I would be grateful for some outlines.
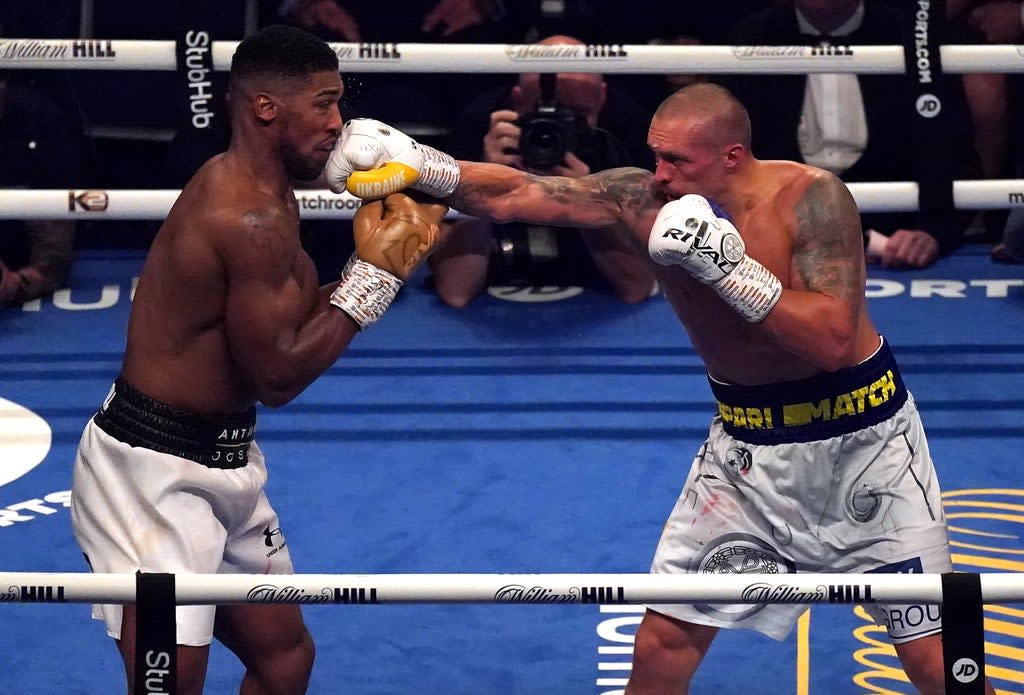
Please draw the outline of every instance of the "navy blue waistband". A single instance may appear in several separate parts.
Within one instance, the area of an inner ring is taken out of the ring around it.
[[[110,394],[93,419],[97,426],[111,436],[131,446],[140,447],[194,461],[210,468],[231,469],[247,465],[249,444],[253,441],[256,415],[255,407],[240,414],[213,418],[182,410],[161,402],[135,389],[119,376]]]
[[[725,431],[737,439],[753,444],[776,444],[819,440],[843,435],[878,424],[894,415],[906,402],[908,394],[894,357],[887,342],[883,341],[878,351],[867,360],[857,365],[795,381],[751,387],[728,384],[709,379]]]

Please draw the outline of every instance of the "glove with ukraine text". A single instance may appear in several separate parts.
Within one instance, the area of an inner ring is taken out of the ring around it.
[[[431,147],[418,143],[400,131],[377,120],[361,118],[348,120],[324,169],[328,187],[337,194],[347,190],[353,195],[366,199],[378,199],[409,187],[439,198],[448,197],[455,189],[459,180],[459,166],[452,157]]]

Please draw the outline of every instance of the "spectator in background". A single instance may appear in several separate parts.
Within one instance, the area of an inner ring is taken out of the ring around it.
[[[984,102],[990,106],[994,121],[1003,126],[998,132],[1005,136],[990,148],[995,152],[1010,155],[1004,169],[989,176],[996,177],[1024,177],[1024,136],[1021,129],[1024,124],[1024,76],[1017,74],[989,76],[993,84],[992,97]],[[981,35],[984,41],[995,44],[1018,44],[1024,41],[1024,2],[1005,0],[981,0],[977,2],[962,0],[963,14],[970,27]],[[1024,263],[1024,209],[1015,208],[1010,211],[998,236],[999,240],[992,248],[993,261],[1004,263]]]
[[[41,87],[10,72],[0,72],[0,163],[0,188],[17,189],[69,188],[81,184],[82,140],[80,124],[57,105],[53,97]],[[0,309],[49,295],[61,287],[67,278],[72,264],[76,222],[70,219],[48,220],[20,220],[0,219]]]
[[[530,3],[494,0],[410,0],[397,6],[373,0],[281,0],[276,8],[280,17],[331,42],[406,43],[513,43],[523,41],[531,14]],[[345,110],[348,117],[366,116],[407,125],[406,131],[426,143],[442,141],[467,94],[477,94],[505,81],[502,75],[444,73],[425,75],[394,71],[386,73],[358,73],[348,68],[345,72]]]
[[[535,7],[533,25],[541,35],[570,34],[587,43],[628,45],[633,44],[642,45],[657,39],[671,42],[678,36],[684,36],[709,45],[725,43],[728,28],[739,18],[773,4],[777,0],[731,0],[727,2],[709,3],[702,0],[631,0],[627,2],[598,2],[594,0],[559,0],[555,2],[531,2]]]
[[[976,30],[982,33],[989,42],[995,44],[1009,44],[1019,42],[1024,36],[1024,3],[1017,0],[985,0],[975,3],[969,14],[969,24]]]
[[[458,158],[495,162],[540,174],[579,178],[595,171],[629,165],[651,167],[643,129],[635,127],[649,117],[628,95],[607,87],[601,75],[594,73],[561,73],[544,77],[535,73],[521,75],[514,86],[485,93],[470,103],[458,120],[448,149]],[[584,234],[519,223],[501,224],[474,218],[462,218],[451,223],[451,231],[431,260],[434,288],[444,303],[457,308],[465,306],[489,284],[529,286],[600,286],[608,288],[626,303],[639,303],[651,295],[656,283],[646,261],[611,233],[593,229]],[[541,45],[580,45],[579,40],[565,36],[554,36],[537,42]]]
[[[821,167],[841,177],[845,182],[914,180],[916,171],[905,146],[912,136],[912,113],[905,100],[892,97],[905,91],[905,75],[812,74],[739,76],[723,80],[749,109],[752,121],[754,147],[765,159],[790,159]],[[796,0],[790,5],[780,5],[750,15],[737,22],[730,33],[732,44],[794,45],[826,42],[845,45],[902,45],[906,23],[900,10],[871,0]],[[941,254],[961,245],[969,215],[957,215],[922,230],[913,213],[875,213],[862,215],[864,230],[874,230],[879,244],[876,259],[889,268],[918,268],[930,265]],[[961,81],[955,81],[942,110],[949,111],[948,123],[963,132],[949,132],[949,146],[962,148],[955,154],[957,178],[968,178],[977,171],[977,156],[971,145],[970,121]]]
[[[44,3],[37,0],[5,0],[0,5],[0,22],[5,30],[4,35],[17,38],[73,38],[78,36],[78,22],[81,9],[79,0],[48,0]]]
[[[310,30],[327,31],[336,36],[338,41],[355,42],[374,40],[385,40],[396,41],[397,39],[369,39],[356,16],[360,14],[374,22],[395,18],[393,8],[385,8],[375,13],[371,4],[354,0],[285,0],[280,4],[283,15]],[[432,7],[423,6],[421,14],[412,13],[414,20],[419,19],[419,32],[445,37],[499,20],[505,15],[503,3],[493,0],[440,0],[434,2]],[[386,23],[376,25],[372,31],[378,31],[387,27]],[[400,23],[397,28],[406,30],[412,25]]]
[[[669,73],[660,77],[663,87],[659,95],[664,98],[678,90],[693,83],[706,80],[707,76],[696,73]],[[653,45],[684,46],[694,46],[701,45],[702,41],[695,36],[677,35],[668,39],[654,38],[649,44]]]
[[[735,0],[711,4],[697,0],[668,3],[652,0],[653,6],[645,13],[635,13],[647,17],[644,32],[635,43],[663,46],[726,45],[729,41],[729,29],[741,18],[772,5],[775,0]],[[707,75],[696,73],[668,73],[666,74],[626,75],[610,76],[609,84],[628,84],[629,92],[639,99],[649,113],[653,113],[664,100],[679,89],[692,83],[709,79]],[[605,21],[607,31],[614,32],[617,28],[617,21]],[[632,3],[629,4],[630,14],[634,14]],[[614,5],[622,14],[622,5]]]

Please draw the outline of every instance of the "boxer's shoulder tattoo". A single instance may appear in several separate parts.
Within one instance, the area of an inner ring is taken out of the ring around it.
[[[278,268],[283,263],[290,262],[286,235],[282,227],[281,212],[263,208],[254,208],[246,211],[242,217],[243,228],[247,235],[247,242],[253,249],[266,256],[272,266]]]
[[[853,199],[845,185],[836,176],[824,175],[816,178],[809,186],[795,206],[794,264],[807,288],[852,302],[863,295],[863,245],[859,212]]]

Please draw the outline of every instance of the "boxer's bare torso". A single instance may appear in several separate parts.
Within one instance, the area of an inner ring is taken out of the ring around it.
[[[318,300],[317,276],[312,261],[299,244],[299,214],[291,189],[257,181],[235,155],[224,154],[212,158],[185,187],[151,246],[134,298],[122,375],[143,393],[176,407],[206,414],[223,414],[243,411],[255,403],[259,394],[239,363],[247,347],[238,325],[233,324],[229,302],[254,302],[260,297],[240,297],[228,291],[231,284],[244,282],[243,273],[258,272],[267,265],[284,270],[275,281],[278,294],[262,299],[293,305],[297,316],[313,312]],[[238,320],[251,313],[247,310],[238,313]]]
[[[852,319],[854,334],[852,346],[834,367],[854,365],[871,355],[878,347],[879,337],[865,309],[863,251],[859,217],[843,184],[822,170],[787,161],[762,161],[751,158],[741,173],[729,178],[729,188],[717,199],[742,235],[748,254],[773,272],[785,288],[803,293],[791,304],[799,310],[814,311],[816,302],[838,300]],[[452,199],[452,207],[473,214],[576,226],[615,227],[646,255],[649,236],[659,209],[673,198],[648,170],[616,168],[579,179],[537,177],[486,164],[459,162],[463,172],[460,187]],[[720,298],[715,290],[697,280],[685,268],[652,264],[662,289],[712,376],[724,381],[753,386],[795,380],[823,371],[823,367],[785,348],[768,325],[775,320],[771,314],[762,324],[749,324]],[[779,306],[772,312],[789,311]]]
[[[856,314],[856,347],[850,356],[849,364],[856,364],[871,355],[878,347],[878,335],[864,307],[862,259],[856,254],[850,254],[846,268],[837,269],[834,264],[815,265],[817,246],[838,243],[835,230],[815,229],[811,207],[825,204],[814,184],[818,179],[817,170],[796,163],[780,161],[753,162],[748,181],[742,182],[741,205],[727,210],[744,241],[747,253],[775,274],[785,288],[814,292],[827,291],[842,296]],[[701,283],[680,266],[654,266],[664,292],[712,376],[720,380],[739,384],[752,385],[800,379],[822,371],[819,367],[781,348],[760,325],[749,323],[729,309],[713,289]],[[645,222],[630,229],[646,249],[656,208],[643,217]],[[843,283],[842,277],[859,276],[856,285]]]

